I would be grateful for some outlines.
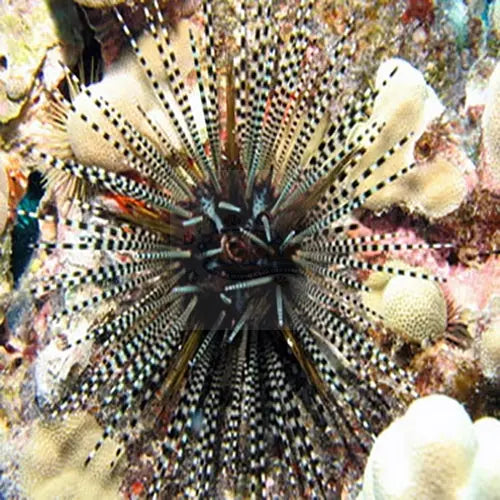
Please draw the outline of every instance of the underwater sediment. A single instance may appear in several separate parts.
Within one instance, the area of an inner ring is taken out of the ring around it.
[[[416,398],[439,391],[463,401],[474,416],[498,416],[498,298],[498,185],[496,181],[497,83],[494,7],[486,3],[462,12],[459,2],[392,2],[327,4],[303,0],[291,4],[268,2],[149,2],[79,11],[86,35],[99,41],[104,70],[92,68],[85,51],[80,75],[64,65],[49,65],[60,78],[39,76],[22,116],[3,131],[7,186],[2,192],[4,220],[5,314],[2,341],[2,404],[6,453],[19,472],[4,470],[2,488],[33,498],[101,496],[109,497],[242,496],[355,497],[374,438]],[[37,226],[30,265],[15,272],[16,286],[10,290],[7,256],[21,251],[30,224]],[[36,182],[28,167],[42,171],[47,186],[39,205],[21,193]],[[382,30],[395,15],[399,22]]]

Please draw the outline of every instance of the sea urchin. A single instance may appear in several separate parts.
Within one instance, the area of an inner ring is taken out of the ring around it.
[[[379,90],[356,92],[333,117],[331,111],[348,64],[348,28],[333,51],[332,60],[313,65],[307,53],[313,42],[309,26],[313,1],[301,0],[295,11],[295,24],[285,34],[275,20],[271,0],[236,5],[238,28],[232,57],[218,61],[211,0],[203,0],[203,37],[189,31],[193,77],[190,81],[180,63],[158,1],[141,5],[148,29],[137,37],[117,7],[113,11],[131,46],[131,54],[142,69],[142,85],[154,107],[131,100],[118,106],[92,86],[84,88],[69,74],[73,96],[68,100],[54,92],[53,126],[65,135],[76,122],[101,147],[102,165],[83,160],[71,143],[53,156],[37,147],[32,150],[47,168],[52,187],[76,181],[89,187],[86,201],[73,201],[82,218],[60,217],[57,228],[67,227],[71,237],[38,242],[38,249],[65,254],[85,251],[101,257],[98,266],[68,271],[33,283],[32,292],[43,299],[60,292],[76,291],[71,301],[52,317],[53,322],[110,302],[108,315],[97,314],[95,324],[75,344],[94,341],[92,360],[53,408],[53,419],[82,410],[93,411],[105,432],[87,459],[98,453],[103,441],[111,436],[129,450],[130,464],[144,463],[149,495],[164,498],[185,494],[199,497],[272,495],[339,496],[339,480],[359,465],[371,439],[413,395],[410,376],[392,362],[371,340],[372,317],[359,297],[367,288],[360,278],[366,269],[427,279],[434,277],[365,260],[366,253],[440,247],[436,245],[398,243],[394,234],[351,236],[356,226],[353,214],[365,201],[414,167],[410,163],[382,175],[384,165],[412,139],[410,132],[385,148],[366,167],[365,160],[379,147],[385,124],[369,116]],[[54,220],[53,214],[36,214],[40,220]]]

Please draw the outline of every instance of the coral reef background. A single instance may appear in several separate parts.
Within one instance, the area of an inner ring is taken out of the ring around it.
[[[363,236],[382,231],[405,233],[408,243],[447,241],[455,246],[445,260],[430,252],[384,255],[383,262],[401,258],[410,268],[426,269],[447,278],[443,286],[419,290],[410,283],[373,273],[365,279],[377,282],[377,293],[364,299],[378,313],[391,317],[387,325],[392,333],[377,340],[406,366],[416,371],[416,389],[420,395],[444,393],[462,402],[473,420],[486,416],[500,418],[500,267],[497,255],[500,244],[500,155],[500,96],[498,50],[500,46],[500,9],[498,1],[420,1],[328,2],[320,0],[315,4],[313,22],[318,42],[318,58],[330,50],[351,16],[358,27],[349,41],[355,48],[354,63],[343,79],[345,94],[375,83],[379,63],[393,57],[405,59],[421,72],[443,106],[438,118],[427,127],[413,148],[419,168],[360,214]],[[33,424],[39,413],[35,399],[51,389],[55,379],[71,378],[75,367],[90,356],[84,348],[74,351],[71,359],[63,359],[46,324],[48,312],[35,315],[31,297],[18,293],[23,284],[14,285],[13,254],[29,251],[14,233],[21,222],[14,209],[27,201],[28,184],[37,162],[25,152],[34,137],[42,137],[48,119],[49,99],[46,91],[60,86],[66,76],[58,61],[74,66],[81,56],[88,74],[91,60],[102,47],[100,58],[106,67],[116,60],[126,42],[104,14],[78,7],[70,1],[38,2],[25,1],[1,4],[0,13],[0,252],[2,276],[0,292],[0,448],[6,458],[0,466],[0,494],[10,499],[31,492],[31,485],[43,484],[50,490],[51,472],[32,475],[40,466],[32,450],[47,440],[60,481],[76,477],[84,451],[73,444],[74,433],[55,446],[50,429],[40,429]],[[233,1],[221,0],[216,3],[216,27],[219,33],[233,29]],[[172,20],[198,14],[197,2],[177,1],[172,3]],[[139,472],[122,486],[122,493],[132,499],[145,493]],[[91,483],[97,476],[112,497],[120,487],[118,478],[88,471]],[[90,434],[82,441],[90,443],[99,433],[94,422],[87,422]],[[141,21],[133,8],[124,11],[140,31]],[[30,262],[26,274],[35,273],[42,264],[39,257]],[[59,449],[73,449],[58,470]],[[84,319],[75,328],[74,338],[87,329]],[[40,229],[47,235],[55,229],[45,222]],[[357,490],[347,483],[343,492],[346,496]],[[224,51],[227,41],[222,35],[217,50]],[[26,457],[19,452],[27,442],[31,448]],[[276,11],[285,10],[286,3],[276,2]],[[59,271],[59,263],[54,260],[52,273]],[[381,262],[380,256],[373,256],[373,263]],[[82,424],[76,416],[75,428]]]

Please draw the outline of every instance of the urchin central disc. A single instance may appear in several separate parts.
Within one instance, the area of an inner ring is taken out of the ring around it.
[[[297,270],[291,256],[292,252],[284,247],[284,237],[275,226],[275,221],[266,210],[274,201],[273,199],[264,200],[265,188],[256,186],[256,194],[252,200],[246,200],[242,192],[231,193],[230,202],[226,199],[218,199],[214,194],[200,193],[198,205],[192,207],[193,213],[202,213],[184,223],[187,233],[186,241],[192,256],[186,264],[187,273],[183,284],[176,287],[176,291],[184,293],[196,293],[199,299],[197,309],[204,319],[210,318],[217,324],[217,320],[213,311],[223,308],[226,314],[225,322],[233,326],[243,317],[252,313],[259,327],[272,329],[279,325],[282,314],[281,288],[287,284],[287,275],[296,274]],[[274,301],[276,305],[270,314],[269,307]]]

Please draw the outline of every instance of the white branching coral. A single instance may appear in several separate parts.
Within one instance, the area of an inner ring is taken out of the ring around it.
[[[395,421],[379,435],[371,452],[364,476],[363,489],[357,500],[383,499],[388,500],[457,500],[497,500],[500,489],[500,446],[500,422],[492,418],[483,418],[473,423],[461,404],[451,398],[441,395],[432,395],[413,402],[404,416]]]

